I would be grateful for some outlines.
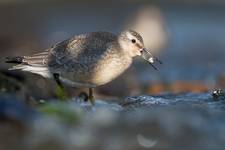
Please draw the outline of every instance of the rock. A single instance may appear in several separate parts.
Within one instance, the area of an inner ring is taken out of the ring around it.
[[[221,89],[217,89],[212,92],[212,96],[215,101],[221,100],[225,100],[225,92]]]

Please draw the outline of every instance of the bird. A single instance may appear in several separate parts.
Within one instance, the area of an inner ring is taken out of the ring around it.
[[[28,55],[23,56],[7,57],[6,59],[6,63],[11,63],[16,64],[8,70],[20,70],[29,72],[40,75],[46,78],[54,79],[58,85],[62,88],[64,88],[64,85],[80,88],[88,88],[89,90],[87,97],[91,104],[95,104],[93,89],[97,87],[105,84],[111,81],[123,73],[127,69],[129,68],[132,63],[134,57],[138,56],[142,56],[142,58],[151,64],[152,67],[157,70],[157,69],[153,64],[156,62],[162,63],[159,59],[153,56],[149,50],[145,48],[143,39],[140,34],[133,30],[126,30],[116,34],[110,32],[100,31],[92,32],[76,35],[61,42],[55,44],[49,48],[35,54],[27,56]]]

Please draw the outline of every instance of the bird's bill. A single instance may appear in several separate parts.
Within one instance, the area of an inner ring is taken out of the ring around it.
[[[162,64],[162,62],[157,58],[152,55],[149,51],[149,50],[146,49],[146,48],[142,48],[144,49],[141,49],[141,54],[142,58],[148,62],[149,62],[149,63],[155,70],[159,70],[157,68],[154,64],[155,62],[159,62],[157,63]]]

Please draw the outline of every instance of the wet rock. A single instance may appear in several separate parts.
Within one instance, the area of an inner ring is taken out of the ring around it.
[[[217,89],[213,91],[212,94],[213,99],[217,101],[220,100],[224,100],[225,98],[225,92],[221,89]]]
[[[163,94],[159,96],[146,96],[148,95],[133,97],[129,97],[127,98],[121,103],[124,109],[128,109],[135,108],[139,109],[141,107],[154,108],[160,106],[173,107],[182,106],[201,109],[207,109],[210,111],[224,111],[225,103],[222,101],[215,102],[213,98],[212,99],[211,93],[207,92],[208,93],[194,93],[174,94]]]
[[[125,110],[126,109],[133,108],[148,107],[160,105],[162,106],[163,105],[168,105],[170,103],[167,99],[161,98],[157,98],[150,96],[138,96],[136,97],[129,97],[124,100],[121,104]]]

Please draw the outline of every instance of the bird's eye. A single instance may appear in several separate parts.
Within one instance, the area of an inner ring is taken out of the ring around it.
[[[133,42],[131,43],[136,43],[136,40],[134,39],[130,40]]]

